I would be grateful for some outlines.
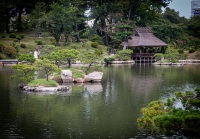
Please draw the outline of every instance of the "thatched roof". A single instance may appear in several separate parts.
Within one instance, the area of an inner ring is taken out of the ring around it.
[[[128,40],[128,45],[126,46],[131,47],[143,46],[158,47],[163,46],[167,46],[167,44],[155,36],[150,28],[146,27],[137,27],[135,30],[134,36],[133,34]],[[125,42],[122,42],[121,45],[124,46]]]

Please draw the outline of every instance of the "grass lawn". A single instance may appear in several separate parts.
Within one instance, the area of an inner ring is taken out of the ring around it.
[[[56,81],[52,80],[46,81],[46,79],[37,79],[35,80],[34,80],[28,83],[28,86],[32,86],[35,87],[39,86],[50,87],[54,87],[58,86],[58,83]]]
[[[70,69],[72,72],[74,78],[84,78],[85,73],[81,70],[80,69],[70,68]]]
[[[55,46],[55,39],[47,32],[42,32],[42,35],[39,37],[37,37],[34,30],[30,31],[24,32],[17,33],[17,32],[13,34],[17,35],[16,36],[16,38],[10,38],[10,35],[14,33],[11,33],[9,34],[0,33],[0,45],[1,43],[4,47],[9,46],[16,48],[17,52],[18,50],[18,55],[23,54],[31,53],[32,54],[38,47],[38,42],[42,42],[41,46],[42,45],[43,46],[40,50],[40,57],[43,57],[50,53],[57,47],[59,47],[65,49],[76,49],[81,52],[79,53],[84,53],[90,51],[95,52],[96,50],[95,48],[91,47],[91,44],[92,42],[88,40],[85,40],[83,44],[83,42],[73,42],[69,40],[68,42],[64,43],[65,42],[60,42],[61,46]],[[99,44],[98,49],[102,51],[103,55],[102,56],[108,55],[107,54],[107,48],[104,46]],[[0,59],[10,59],[10,57],[6,54],[5,53],[0,51]],[[21,35],[25,36],[20,41],[16,39]],[[21,44],[23,44],[23,47],[21,47]]]

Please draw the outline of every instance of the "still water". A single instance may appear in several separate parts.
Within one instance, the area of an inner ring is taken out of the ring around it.
[[[29,138],[56,138],[60,139],[77,138],[83,138],[88,139],[93,138],[104,139],[111,138],[115,139],[122,138],[126,139],[131,138],[144,138],[147,136],[138,132],[136,119],[141,115],[140,109],[145,106],[151,101],[159,99],[165,99],[166,97],[173,96],[175,91],[180,91],[189,90],[193,91],[196,87],[200,87],[200,65],[170,66],[156,66],[148,64],[144,65],[137,64],[133,65],[126,65],[110,66],[102,68],[104,73],[102,82],[99,84],[79,84],[77,85],[69,84],[70,90],[66,92],[59,93],[55,92],[50,94],[46,93],[35,94],[22,92],[17,89],[18,80],[11,80],[10,77],[15,72],[9,67],[0,67],[0,138]]]

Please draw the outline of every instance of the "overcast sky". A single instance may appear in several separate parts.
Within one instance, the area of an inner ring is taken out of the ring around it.
[[[190,18],[191,14],[191,1],[193,0],[172,0],[172,1],[169,5],[169,7],[172,9],[176,9],[174,10],[178,11],[180,16],[185,16],[186,18]]]

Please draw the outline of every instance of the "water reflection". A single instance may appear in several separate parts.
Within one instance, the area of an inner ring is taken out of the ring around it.
[[[29,91],[22,91],[25,93],[29,94],[46,95],[57,95],[68,96],[72,95],[72,92],[77,92],[79,93],[83,91],[86,92],[82,95],[85,97],[91,97],[96,94],[101,93],[103,90],[102,84],[100,83],[74,83],[76,84],[72,83],[63,83],[62,86],[67,86],[68,88],[68,90],[66,91],[43,91],[39,92]]]
[[[104,75],[101,84],[63,84],[69,86],[69,91],[64,92],[44,93],[36,94],[38,93],[25,93],[18,90],[17,89],[18,80],[11,80],[10,77],[13,73],[12,69],[5,67],[0,70],[0,103],[0,138],[106,138],[145,138],[148,136],[138,132],[136,119],[141,115],[140,110],[151,101],[163,98],[164,100],[167,96],[174,95],[174,91],[181,90],[189,90],[193,88],[200,87],[200,65],[188,65],[176,67],[174,66],[166,67],[158,66],[137,64],[135,65],[127,65],[109,66],[104,68]]]
[[[89,96],[93,96],[94,95],[102,92],[103,91],[103,87],[102,87],[101,83],[85,83],[84,85],[85,93],[89,95]]]

